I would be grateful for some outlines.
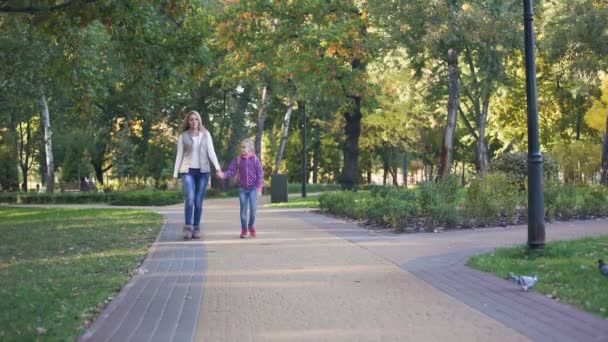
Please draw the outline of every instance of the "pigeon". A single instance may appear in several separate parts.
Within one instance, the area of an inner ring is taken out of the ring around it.
[[[601,274],[608,277],[608,265],[606,264],[605,263],[603,259],[599,259],[598,262],[599,266],[599,270]]]
[[[512,273],[509,273],[508,279],[512,281],[518,285],[525,291],[527,291],[535,286],[539,279],[538,275],[530,276],[517,276]],[[607,269],[608,271],[608,267],[607,265]]]

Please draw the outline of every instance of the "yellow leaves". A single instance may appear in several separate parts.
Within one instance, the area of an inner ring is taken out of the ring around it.
[[[266,64],[262,62],[258,62],[250,69],[253,71],[261,71],[267,68]]]
[[[472,9],[471,5],[468,3],[464,3],[461,8],[463,12],[470,12]]]
[[[244,22],[252,21],[255,17],[255,13],[252,11],[247,11],[238,15],[237,18],[239,21]]]
[[[331,13],[333,14],[327,15],[327,17],[326,17],[328,21],[334,23],[338,22],[339,18],[338,17],[335,13]]]
[[[326,56],[330,57],[339,56],[348,56],[350,55],[348,50],[339,44],[336,43],[329,46],[326,51]]]
[[[585,115],[585,120],[588,126],[598,131],[602,132],[606,131],[606,122],[608,114],[608,105],[596,100],[593,104],[591,108],[589,109]]]
[[[236,42],[233,40],[228,41],[225,45],[225,49],[228,51],[230,51],[234,49],[236,45]]]
[[[368,11],[364,9],[363,11],[362,9],[360,16],[363,21],[367,21],[368,17]]]
[[[207,70],[203,67],[198,67],[200,68],[195,69],[193,73],[193,75],[194,79],[198,82],[203,82],[201,81],[205,80],[207,74]]]
[[[601,90],[602,94],[601,98],[593,101],[592,107],[586,112],[585,116],[585,120],[588,126],[600,132],[605,132],[607,128],[608,112],[608,76],[606,76],[603,81]]]

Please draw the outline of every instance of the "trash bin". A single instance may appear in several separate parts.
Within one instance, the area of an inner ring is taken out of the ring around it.
[[[287,175],[283,174],[273,174],[271,177],[271,203],[288,202],[287,181]]]

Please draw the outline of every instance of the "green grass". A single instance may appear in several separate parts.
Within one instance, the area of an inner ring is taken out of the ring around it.
[[[509,248],[501,248],[493,252],[473,257],[469,261],[469,266],[483,271],[492,273],[500,277],[506,277],[510,271],[519,275],[532,275],[536,273],[539,275],[539,281],[534,290],[547,295],[562,302],[570,304],[578,308],[598,315],[604,318],[608,318],[608,278],[601,275],[598,270],[598,259],[602,258],[608,262],[608,236],[604,236],[571,241],[559,241],[547,243],[543,251],[529,251],[526,245]]]
[[[131,273],[141,262],[150,243],[154,241],[162,225],[162,217],[155,213],[140,210],[102,209],[56,209],[0,208],[0,322],[0,341],[73,341],[84,332],[86,326],[128,281]]]
[[[298,197],[294,198],[288,198],[288,202],[278,203],[268,203],[263,207],[269,208],[267,207],[274,208],[319,208],[319,199],[320,195],[316,195],[312,196],[308,196],[305,198]]]

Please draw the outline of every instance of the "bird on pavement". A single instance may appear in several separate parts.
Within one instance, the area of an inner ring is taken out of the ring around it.
[[[512,273],[509,273],[508,279],[512,281],[518,285],[525,291],[527,291],[535,286],[539,279],[538,275],[530,276],[517,276]]]
[[[600,273],[603,275],[608,277],[608,265],[606,264],[605,263],[603,259],[599,259],[598,262],[599,265],[598,265]]]

